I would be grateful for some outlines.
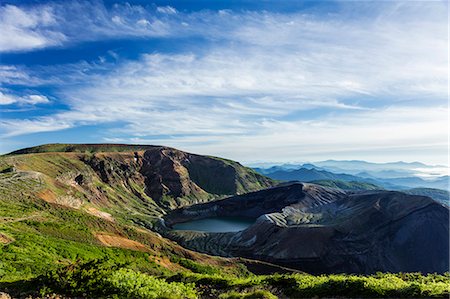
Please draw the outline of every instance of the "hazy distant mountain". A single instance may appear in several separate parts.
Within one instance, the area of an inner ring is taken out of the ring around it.
[[[385,179],[390,178],[418,177],[427,178],[437,178],[447,174],[447,167],[440,165],[429,165],[418,162],[403,162],[375,163],[364,161],[345,161],[329,160],[324,161],[301,163],[267,164],[252,165],[257,168],[260,173],[270,173],[276,170],[294,170],[302,168],[323,170],[335,173],[343,173],[362,177],[379,178]]]
[[[295,180],[309,182],[317,180],[333,180],[356,181],[360,181],[363,179],[352,175],[346,174],[338,174],[323,170],[302,168],[295,170],[287,170],[277,169],[273,172],[269,171],[275,167],[270,168],[263,173],[273,179],[290,181]]]
[[[383,190],[384,188],[380,186],[374,184],[363,182],[358,182],[352,181],[348,182],[340,180],[318,180],[316,181],[312,181],[311,183],[317,184],[322,186],[334,188],[338,188],[344,190]],[[437,189],[433,189],[431,190],[435,190]]]
[[[285,168],[282,166],[273,166],[269,168],[253,168],[255,171],[261,174],[266,174],[273,173],[279,171],[285,171],[290,169]]]
[[[328,171],[323,170],[302,168],[295,170],[283,170],[277,167],[270,167],[272,168],[262,170],[255,168],[255,170],[273,179],[285,181],[299,181],[303,182],[326,181],[337,181],[366,183],[379,186],[386,189],[397,190],[408,189],[411,187],[405,186],[397,185],[388,181],[383,181],[381,182],[375,179],[371,178],[365,178],[347,174],[341,173],[335,173]]]
[[[355,175],[362,177],[377,178],[401,178],[405,177],[412,176],[416,173],[415,172],[407,170],[383,170],[379,171],[367,171],[356,173]]]
[[[411,188],[432,188],[449,190],[449,176],[444,176],[436,179],[430,180],[425,180],[418,177],[390,178],[392,179],[375,179],[382,184],[387,183],[391,183],[396,185],[405,186]]]
[[[386,189],[395,190],[404,190],[414,188],[431,188],[449,190],[449,177],[447,176],[439,177],[432,180],[427,180],[414,176],[400,176],[401,172],[392,170],[380,171],[375,172],[379,175],[385,174],[387,176],[381,177],[375,176],[368,172],[359,172],[359,175],[354,175],[346,173],[340,173],[324,170],[320,167],[316,167],[314,164],[308,163],[310,164],[304,164],[300,169],[292,170],[284,169],[283,166],[276,166],[266,169],[254,169],[257,171],[273,179],[288,181],[294,181],[311,182],[319,180],[326,180],[367,183],[379,186]],[[398,175],[398,177],[393,177],[394,175]],[[306,166],[310,168],[302,167]]]
[[[320,185],[326,187],[336,188],[344,190],[354,191],[359,190],[382,190],[382,187],[374,184],[362,182],[348,182],[340,180],[320,180],[311,182],[312,183]],[[407,194],[426,196],[431,198],[443,204],[450,205],[450,192],[446,190],[431,188],[412,188],[414,189],[402,190],[400,191]]]
[[[313,162],[314,165],[322,167],[333,167],[341,169],[356,170],[354,169],[375,171],[379,170],[402,169],[406,170],[410,169],[421,168],[436,167],[417,162],[405,162],[401,161],[397,162],[379,163],[367,162],[368,161],[352,160],[349,161],[343,160],[344,161],[330,160],[323,161]]]

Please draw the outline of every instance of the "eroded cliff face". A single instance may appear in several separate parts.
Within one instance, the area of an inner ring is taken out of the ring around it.
[[[170,149],[163,148],[147,151],[142,154],[142,165],[140,172],[145,178],[146,193],[151,197],[159,201],[161,205],[171,208],[184,205],[177,199],[187,197],[191,197],[188,203],[196,203],[208,199],[210,194],[206,192],[190,179],[189,172],[182,164],[187,158],[186,153]],[[174,201],[170,202],[170,198],[176,199]]]
[[[4,161],[19,171],[27,171],[41,174],[52,187],[44,192],[48,198],[64,194],[77,197],[80,207],[84,201],[109,208],[121,209],[125,206],[128,210],[154,216],[179,207],[190,205],[241,193],[263,189],[275,185],[273,181],[236,162],[208,156],[195,155],[167,147],[139,145],[135,146],[104,144],[94,145],[46,145],[19,151],[6,157]]]
[[[162,205],[170,209],[201,202],[208,201],[212,199],[252,191],[263,189],[274,185],[273,181],[246,168],[236,162],[221,159],[213,157],[196,155],[188,153],[171,148],[162,147],[145,151],[141,155],[142,165],[139,171],[145,179],[146,193]]]
[[[427,197],[407,195],[399,192],[377,191],[358,193],[348,193],[311,184],[296,184],[290,186],[280,187],[195,206],[172,212],[165,218],[167,228],[162,229],[163,233],[183,245],[200,251],[228,256],[243,256],[263,260],[313,273],[373,273],[378,271],[401,272],[448,272],[449,262],[449,208]],[[258,217],[255,224],[242,232],[232,233],[207,233],[172,231],[169,226],[177,222],[213,216],[249,216]]]

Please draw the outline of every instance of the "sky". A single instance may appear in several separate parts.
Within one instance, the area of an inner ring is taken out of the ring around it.
[[[284,162],[325,160],[412,161],[448,165],[448,1],[442,1],[128,1],[5,1],[0,2],[0,152],[4,153],[20,148],[48,143],[124,143],[165,145],[196,153],[225,157],[247,163],[266,161]]]

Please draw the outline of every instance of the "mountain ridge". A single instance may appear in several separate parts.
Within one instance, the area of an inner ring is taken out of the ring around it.
[[[256,168],[255,170],[267,176],[277,180],[291,181],[294,180],[309,182],[317,180],[340,180],[348,182],[357,182],[378,185],[386,189],[399,190],[414,188],[435,188],[439,189],[450,190],[449,181],[449,177],[445,176],[437,177],[432,180],[425,180],[417,176],[403,177],[391,177],[385,178],[375,177],[371,175],[364,176],[364,177],[347,173],[339,172],[335,172],[310,164],[309,168],[302,167],[297,169],[285,169],[281,166],[276,166],[266,169]]]
[[[24,174],[28,171],[42,174],[49,186],[49,190],[41,194],[44,199],[62,201],[57,199],[65,197],[56,193],[79,192],[83,194],[83,202],[87,204],[95,204],[104,203],[107,207],[112,204],[111,200],[120,205],[128,200],[124,196],[129,193],[131,198],[136,198],[136,208],[146,210],[150,208],[161,211],[224,196],[242,193],[272,186],[275,182],[234,161],[208,156],[204,156],[192,154],[168,147],[147,145],[129,145],[95,144],[91,145],[49,144],[17,151],[1,156],[3,164],[2,171],[14,171]]]
[[[154,148],[169,148],[165,146],[154,145],[124,144],[118,144],[112,143],[108,144],[102,143],[82,143],[78,144],[74,143],[52,143],[50,144],[44,144],[25,148],[13,151],[4,155],[11,155],[28,154],[39,153],[62,152],[106,152],[129,151],[141,151]]]

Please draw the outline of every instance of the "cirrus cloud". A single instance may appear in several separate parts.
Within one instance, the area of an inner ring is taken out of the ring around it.
[[[9,138],[26,134],[54,131],[88,125],[111,124],[98,135],[106,141],[161,143],[201,152],[248,160],[258,151],[262,152],[260,159],[283,155],[289,157],[351,153],[355,156],[359,153],[379,151],[405,153],[407,145],[416,153],[438,153],[441,160],[446,137],[447,69],[447,46],[446,15],[441,2],[339,2],[339,10],[332,15],[311,12],[223,11],[206,10],[189,12],[155,6],[117,5],[106,7],[98,2],[70,2],[68,7],[74,11],[90,10],[78,19],[69,18],[65,7],[51,2],[45,6],[52,19],[44,25],[65,36],[62,44],[122,38],[148,39],[161,38],[174,42],[171,50],[142,51],[138,59],[121,59],[114,51],[114,62],[102,60],[49,66],[2,66],[3,83],[25,87],[53,86],[54,93],[68,108],[61,111],[50,111],[44,116],[4,119],[0,125],[3,136]],[[178,41],[185,38],[200,39],[196,47],[187,49]],[[40,24],[23,28],[35,30]]]

